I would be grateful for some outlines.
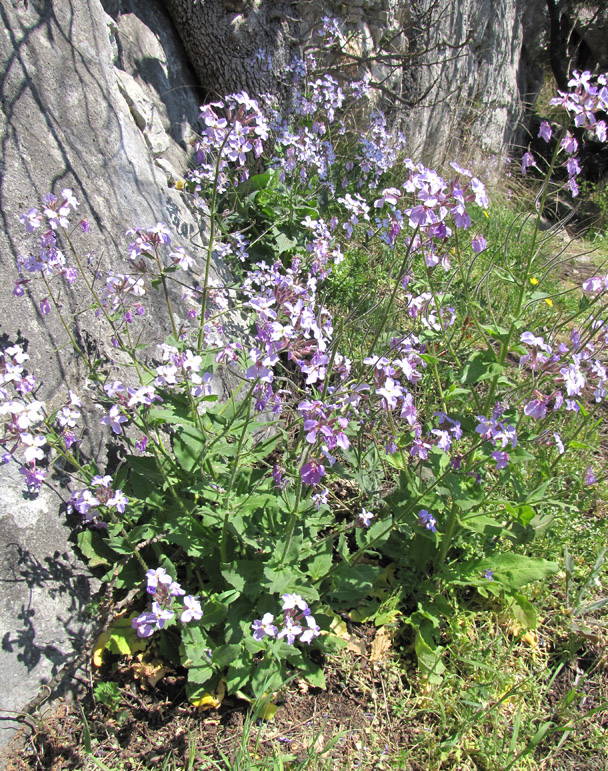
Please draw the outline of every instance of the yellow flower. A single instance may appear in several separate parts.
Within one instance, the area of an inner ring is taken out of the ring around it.
[[[553,302],[551,298],[545,298],[545,301],[548,306],[551,307],[553,306]]]
[[[532,285],[536,285],[540,282],[539,281],[537,278],[533,277],[531,279],[530,277],[530,282]]]
[[[489,215],[487,211],[485,210],[483,210],[483,215],[484,213],[485,217],[489,219]]]

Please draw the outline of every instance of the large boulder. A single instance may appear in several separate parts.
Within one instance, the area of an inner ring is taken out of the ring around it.
[[[31,357],[27,367],[42,381],[41,396],[52,406],[62,401],[84,371],[54,314],[42,315],[33,295],[17,298],[12,295],[17,275],[14,258],[32,248],[32,241],[17,220],[46,193],[71,188],[80,203],[79,214],[90,222],[92,232],[83,245],[101,265],[119,270],[127,266],[125,228],[166,223],[176,236],[176,241],[196,256],[203,226],[168,180],[184,174],[188,161],[189,141],[202,97],[161,0],[120,2],[120,15],[109,1],[106,9],[100,0],[16,1],[0,4],[1,100],[0,257],[3,280],[0,286],[0,339],[3,347],[21,341]],[[59,687],[64,666],[75,656],[89,636],[93,621],[86,609],[94,588],[90,573],[74,558],[60,506],[69,493],[44,488],[36,499],[24,495],[16,464],[8,463],[0,476],[0,629],[0,704],[3,718],[18,713],[46,682]],[[87,453],[102,455],[106,438],[99,428],[99,414],[87,415]],[[103,343],[94,314],[78,313],[79,339]],[[168,331],[160,313],[148,313],[149,337],[161,342]],[[85,300],[80,288],[62,298],[66,313],[81,311]],[[0,743],[6,742],[15,724],[2,719]]]

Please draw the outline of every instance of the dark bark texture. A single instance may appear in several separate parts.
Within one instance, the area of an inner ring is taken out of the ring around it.
[[[275,75],[284,71],[290,56],[289,49],[294,30],[293,12],[297,3],[280,0],[181,0],[166,0],[166,6],[174,21],[192,65],[200,80],[200,84],[212,98],[244,90],[253,95],[277,91],[278,81]],[[261,62],[256,56],[261,49],[266,53],[270,65]]]

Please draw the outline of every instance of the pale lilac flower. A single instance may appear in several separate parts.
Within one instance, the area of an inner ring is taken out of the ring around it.
[[[277,637],[277,627],[273,624],[274,616],[269,613],[265,613],[261,620],[255,620],[252,625],[254,639],[260,641],[266,636],[273,637]]]
[[[280,630],[276,636],[278,640],[286,636],[286,642],[291,645],[295,643],[295,638],[303,632],[302,627],[291,618],[291,616],[286,616],[284,620],[284,627]]]
[[[166,622],[174,617],[175,613],[167,608],[163,608],[158,602],[154,601],[152,604],[152,612],[156,618],[156,625],[158,629],[162,629],[165,625]]]
[[[583,282],[582,287],[583,291],[590,293],[602,292],[605,288],[605,278],[595,276]]]
[[[186,271],[195,268],[195,263],[194,258],[187,254],[183,247],[176,247],[175,251],[174,251],[169,254],[169,258],[173,260],[174,264],[176,265],[181,269]]]
[[[151,569],[146,572],[147,586],[147,592],[152,594],[156,593],[159,583],[167,587],[172,583],[172,579],[164,568],[160,567],[155,569]]]
[[[551,138],[552,134],[552,129],[550,125],[547,121],[542,121],[539,128],[538,137],[543,139],[545,142],[549,142]]]
[[[119,513],[124,513],[126,507],[129,503],[129,498],[124,494],[122,490],[116,490],[113,496],[107,502],[108,505],[116,508]]]
[[[316,637],[320,635],[321,631],[315,620],[313,616],[309,614],[305,618],[306,623],[308,628],[303,631],[300,637],[300,641],[303,643],[310,644],[312,640]]]
[[[312,502],[315,504],[317,511],[319,510],[321,505],[327,505],[328,501],[328,490],[326,489],[322,491],[314,494],[311,497]]]
[[[507,467],[509,460],[509,453],[502,451],[496,451],[491,453],[491,457],[496,461],[496,470],[500,470]]]
[[[203,611],[201,607],[199,599],[195,596],[188,595],[184,597],[183,602],[185,609],[182,613],[180,619],[181,623],[188,623],[194,620],[199,621],[203,616]]]
[[[523,174],[526,175],[528,168],[533,167],[538,168],[536,162],[532,153],[528,151],[523,155],[521,169]]]
[[[308,606],[305,600],[298,594],[293,593],[293,594],[286,593],[282,595],[283,604],[282,608],[284,611],[288,611],[298,609],[304,612],[308,610]]]
[[[113,405],[111,408],[109,413],[100,420],[100,423],[106,425],[110,426],[113,432],[118,435],[122,433],[121,424],[128,422],[128,418],[122,414],[118,405]]]
[[[573,137],[569,130],[566,135],[562,140],[560,146],[567,154],[572,155],[577,152],[578,148],[578,144],[577,140]]]
[[[104,488],[109,490],[112,485],[112,477],[109,475],[102,476],[100,475],[95,475],[91,481],[91,486],[100,486]]]
[[[597,483],[597,477],[594,471],[592,466],[589,466],[586,470],[585,483],[588,487]]]
[[[537,397],[526,404],[524,408],[524,414],[538,420],[542,419],[546,416],[548,397],[544,396],[541,394],[537,393]]]
[[[554,441],[560,455],[564,454],[565,450],[565,448],[562,440],[559,434],[558,433],[554,433],[553,435]]]
[[[374,518],[374,514],[362,507],[362,510],[358,516],[358,521],[360,521],[365,527],[369,527],[373,518]]]
[[[19,219],[20,223],[24,225],[27,232],[32,234],[42,223],[42,216],[36,208],[30,208],[27,213],[20,216]]]
[[[478,234],[473,238],[471,243],[472,249],[474,253],[481,253],[487,248],[487,244],[485,239],[482,234]]]

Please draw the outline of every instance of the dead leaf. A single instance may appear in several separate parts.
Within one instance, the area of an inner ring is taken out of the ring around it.
[[[386,626],[380,628],[377,632],[371,646],[370,661],[381,661],[386,657],[392,646],[391,636],[389,631]]]
[[[141,653],[133,664],[132,668],[135,679],[146,680],[149,685],[153,687],[167,674],[171,672],[171,668],[164,666],[162,662],[157,660],[153,660],[148,662],[142,660]]]
[[[331,623],[330,628],[334,635],[347,642],[346,649],[359,655],[366,656],[367,648],[365,641],[349,633],[346,623],[336,615]]]
[[[359,655],[365,656],[367,652],[367,646],[365,641],[353,635],[349,635],[347,639],[349,640],[346,649]]]

